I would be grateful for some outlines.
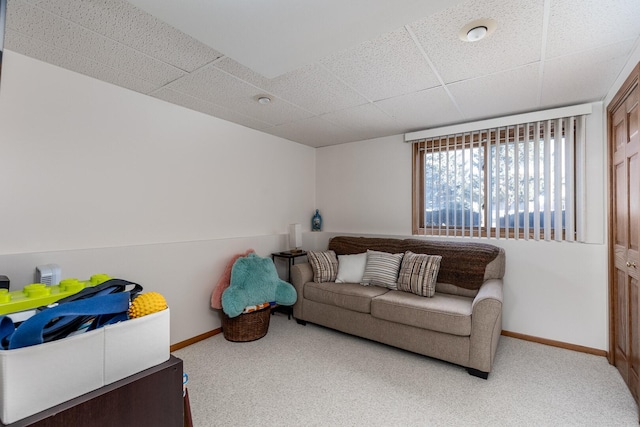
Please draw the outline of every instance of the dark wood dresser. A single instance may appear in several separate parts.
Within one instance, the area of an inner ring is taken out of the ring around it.
[[[184,426],[183,380],[183,363],[181,359],[171,356],[168,361],[106,386],[11,424],[8,426],[69,427],[180,427]]]

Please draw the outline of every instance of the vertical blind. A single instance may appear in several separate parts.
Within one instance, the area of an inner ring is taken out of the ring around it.
[[[585,115],[524,123],[446,135],[415,141],[414,149],[416,165],[417,190],[414,194],[414,233],[435,235],[567,241],[584,241],[585,124]]]

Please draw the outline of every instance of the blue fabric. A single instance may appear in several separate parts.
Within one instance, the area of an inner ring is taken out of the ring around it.
[[[47,341],[58,338],[64,337],[70,333],[69,329],[76,329],[95,316],[91,315],[85,315],[83,316],[71,315],[62,316],[43,329],[43,341]],[[99,287],[94,287],[91,293],[87,293],[86,297],[96,297],[122,291],[124,287],[116,285],[111,285],[95,292]],[[88,330],[93,330],[100,326],[98,323],[101,322],[101,317],[97,317],[92,323]],[[76,294],[71,296],[67,302],[64,302],[66,299],[60,300],[65,303],[71,302],[78,298],[78,294]],[[104,283],[109,283],[114,282],[114,280],[113,280]]]
[[[7,316],[0,316],[0,348],[5,349],[8,347],[10,339],[15,330],[15,326],[12,320]]]
[[[222,299],[223,311],[230,317],[235,317],[241,314],[245,307],[273,301],[281,305],[293,305],[297,299],[297,294],[293,286],[279,278],[273,261],[269,258],[262,258],[255,254],[249,254],[248,256],[240,258],[233,265],[229,287],[223,292]]]
[[[6,349],[15,349],[39,344],[44,341],[43,335],[47,324],[53,319],[65,317],[65,321],[76,316],[96,315],[96,324],[93,328],[125,319],[129,306],[130,292],[118,292],[113,294],[101,295],[69,302],[45,310],[31,317],[15,328],[11,319],[6,316],[0,317],[0,335],[2,347]]]

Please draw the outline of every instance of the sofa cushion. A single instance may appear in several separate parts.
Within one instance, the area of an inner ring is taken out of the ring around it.
[[[347,255],[342,255],[338,256],[338,273],[335,282],[338,283],[360,283],[363,277],[366,264],[367,256],[366,252],[361,254]]]
[[[338,283],[328,282],[324,283],[308,282],[304,288],[304,298],[316,302],[339,307],[363,313],[371,313],[371,299],[390,291],[388,289],[379,287],[366,287],[359,284],[347,283]]]
[[[461,296],[436,294],[431,298],[425,298],[411,293],[399,291],[390,291],[373,299],[371,305],[371,313],[373,317],[398,323],[460,336],[471,336],[471,325],[472,303],[473,299]]]
[[[408,250],[403,257],[398,279],[397,290],[409,292],[426,297],[432,297],[435,292],[437,278],[440,264],[442,257],[437,255],[416,254]]]
[[[312,267],[314,275],[314,282],[322,283],[323,282],[332,282],[336,279],[338,268],[338,261],[335,252],[331,250],[322,252],[318,251],[310,251],[307,253],[307,257]]]
[[[397,280],[403,253],[398,253],[394,254],[370,250],[367,250],[367,259],[364,273],[361,284],[365,285],[369,285],[385,287],[391,289],[397,289]]]

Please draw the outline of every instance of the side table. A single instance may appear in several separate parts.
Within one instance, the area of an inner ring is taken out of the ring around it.
[[[287,277],[287,281],[291,284],[291,268],[295,262],[295,258],[296,258],[308,255],[306,251],[301,251],[292,253],[291,251],[282,251],[284,252],[271,253],[272,259],[275,263],[275,258],[280,258],[288,260]]]
[[[302,250],[298,252],[285,251],[273,253],[271,255],[274,262],[276,258],[285,259],[287,260],[287,281],[291,284],[291,268],[294,264],[296,258],[306,256],[307,252]],[[289,319],[291,318],[292,312],[292,307],[288,306],[277,306],[272,309],[272,313],[278,311],[282,311],[287,313]]]

